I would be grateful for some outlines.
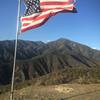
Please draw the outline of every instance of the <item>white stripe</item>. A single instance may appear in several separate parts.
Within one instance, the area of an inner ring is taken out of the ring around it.
[[[22,26],[22,29],[26,28],[37,25],[38,24],[39,24],[45,20],[45,18],[35,21],[33,21],[33,22],[26,26]]]
[[[65,9],[54,9],[50,11],[52,12],[50,13],[54,13],[59,12]]]
[[[40,0],[40,2],[51,2],[49,1],[54,2],[68,2],[70,0]]]
[[[21,17],[21,20],[25,18],[35,17],[39,15],[41,13],[33,13],[32,15],[26,16]]]
[[[68,7],[73,7],[73,4],[69,4],[71,5],[53,5],[55,6],[49,5],[45,5],[41,6],[41,9],[52,9],[55,8],[53,9],[58,8],[63,8],[64,9]]]
[[[21,22],[23,23],[21,24],[26,23],[31,23],[33,21],[31,20],[26,20]]]

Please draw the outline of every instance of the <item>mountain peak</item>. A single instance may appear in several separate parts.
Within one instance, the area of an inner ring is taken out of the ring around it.
[[[64,38],[60,38],[55,41],[65,42],[70,41],[71,41],[71,40]]]

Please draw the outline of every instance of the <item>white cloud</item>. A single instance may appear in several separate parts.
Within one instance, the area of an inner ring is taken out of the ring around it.
[[[50,42],[50,40],[47,40],[47,42]]]
[[[47,43],[51,41],[52,40],[47,40],[43,41],[43,42]]]
[[[93,47],[93,49],[98,49],[94,47]]]

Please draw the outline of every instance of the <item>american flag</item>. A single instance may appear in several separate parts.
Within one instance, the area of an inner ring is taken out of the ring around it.
[[[60,12],[73,12],[75,7],[74,6],[74,0],[24,0],[24,1],[26,8],[25,12],[23,17],[21,17],[22,26],[21,27],[21,32],[24,32],[31,29],[36,28],[44,24],[51,16],[55,15]]]

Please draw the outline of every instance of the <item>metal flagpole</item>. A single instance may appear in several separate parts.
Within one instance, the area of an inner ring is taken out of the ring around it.
[[[20,25],[20,20],[21,6],[21,0],[18,0],[18,11],[17,20],[16,31],[16,35],[15,46],[14,57],[13,70],[12,75],[11,88],[10,100],[15,100],[13,99],[14,89],[14,81],[15,73],[16,61],[17,47],[18,40],[18,36],[20,32],[19,28],[20,30],[19,25],[20,27],[19,23]]]

